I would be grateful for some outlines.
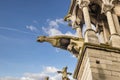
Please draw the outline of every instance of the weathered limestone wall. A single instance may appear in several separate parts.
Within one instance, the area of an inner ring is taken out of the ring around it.
[[[108,51],[99,50],[91,49],[87,49],[87,54],[89,55],[90,63],[91,70],[92,72],[93,80],[120,80],[120,53],[111,52],[110,50],[110,52]]]
[[[78,73],[77,80],[120,80],[120,53],[114,52],[107,50],[101,50],[97,49],[87,48],[85,52],[81,66]]]
[[[92,78],[90,66],[90,61],[88,57],[88,54],[85,54],[83,60],[82,64],[81,65],[80,71],[79,71],[77,79],[80,80],[92,80]]]
[[[116,4],[114,8],[114,11],[117,16],[120,16],[120,3],[118,4]]]

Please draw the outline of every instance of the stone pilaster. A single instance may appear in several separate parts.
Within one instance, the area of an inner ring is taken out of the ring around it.
[[[110,33],[113,34],[117,33],[116,32],[116,31],[113,19],[111,12],[111,11],[113,7],[113,5],[103,4],[102,8],[103,6],[103,10],[102,11],[106,14],[108,23],[110,29]]]
[[[82,35],[82,31],[80,27],[77,27],[76,30],[77,34],[79,38],[83,38]]]
[[[81,1],[80,6],[80,8],[82,8],[84,18],[86,27],[85,38],[85,42],[87,42],[94,43],[92,42],[96,43],[100,43],[98,41],[98,37],[97,37],[95,32],[92,28],[91,24],[90,17],[88,9],[88,6],[90,2],[88,1],[83,1],[85,0]]]
[[[84,18],[86,27],[88,28],[86,29],[92,29],[91,25],[90,16],[88,10],[88,6],[90,2],[88,1],[82,1],[80,5],[81,9],[82,7]]]

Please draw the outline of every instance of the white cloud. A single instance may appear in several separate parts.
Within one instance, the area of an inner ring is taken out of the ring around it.
[[[60,24],[66,25],[66,24],[62,18],[58,19],[52,20],[48,20],[49,26],[50,27],[58,28]]]
[[[48,66],[49,67],[44,67],[44,73],[55,73],[60,69],[58,69],[54,67]]]
[[[49,75],[42,73],[25,73],[23,78],[22,76],[20,79],[21,80],[44,80],[45,77]]]
[[[58,19],[56,19],[56,22],[62,24],[66,24],[62,18]]]
[[[10,77],[6,76],[8,77],[0,78],[0,80],[21,80],[19,78],[11,77]]]
[[[40,73],[26,73],[23,75],[24,76],[19,78],[15,77],[4,77],[0,78],[0,80],[45,80],[45,77],[49,76],[49,80],[61,80],[61,76],[62,78],[61,74],[55,73],[60,69],[54,68],[56,67],[46,66],[48,67],[44,67],[42,72]],[[70,79],[70,80],[74,80],[71,76]]]
[[[58,80],[61,76],[57,74],[57,71],[60,70],[56,68],[51,66],[46,66],[48,67],[43,67],[43,71],[40,73],[26,73],[23,75],[25,76],[20,79],[23,80],[44,80],[45,78],[45,77],[49,76],[50,78],[50,80]]]
[[[50,21],[49,24],[50,27],[58,27],[59,26],[57,22],[55,21]]]
[[[62,80],[61,75],[62,74],[57,74],[59,75],[56,75],[50,78],[50,80]]]
[[[77,36],[75,32],[74,34],[69,31],[68,30],[65,34],[65,35],[76,36]]]
[[[38,30],[35,26],[29,25],[31,26],[26,26],[26,28],[32,31],[38,31]]]
[[[61,17],[60,19],[50,20],[49,19],[47,20],[48,24],[48,26],[46,27],[42,27],[42,30],[49,36],[62,35],[64,34],[59,30],[60,25],[62,25],[66,26],[67,25]],[[76,34],[77,33],[74,34],[69,31],[68,31],[63,35],[68,35],[75,36]]]
[[[41,28],[45,31],[44,32],[50,36],[58,35],[62,35],[62,32],[60,31],[56,28],[47,28],[43,27]]]

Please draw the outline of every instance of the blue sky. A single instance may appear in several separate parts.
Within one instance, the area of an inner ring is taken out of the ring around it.
[[[41,77],[41,80],[42,80],[41,75],[45,75],[44,76],[48,75],[54,78],[52,78],[52,80],[57,79],[58,74],[54,71],[61,69],[66,66],[68,66],[68,70],[73,73],[74,70],[77,62],[76,58],[75,58],[68,52],[64,50],[58,49],[51,46],[50,44],[46,43],[40,43],[36,42],[37,36],[44,35],[48,36],[52,36],[55,34],[74,34],[75,32],[71,29],[72,28],[67,26],[67,23],[63,22],[63,19],[65,15],[66,15],[69,8],[70,2],[70,0],[1,0],[0,3],[0,80],[39,80]],[[32,75],[32,79],[31,78]]]

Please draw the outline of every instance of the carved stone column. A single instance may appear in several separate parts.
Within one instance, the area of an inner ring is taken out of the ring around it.
[[[81,19],[77,16],[76,15],[76,20],[74,26],[75,31],[76,30],[77,35],[79,38],[83,38],[82,32]]]
[[[79,38],[83,38],[82,34],[82,30],[80,24],[76,24],[75,22],[74,27],[75,31],[76,30],[77,35]]]
[[[117,33],[120,35],[120,26],[119,22],[118,17],[116,14],[112,14],[115,25]]]
[[[120,48],[120,41],[119,43],[120,39],[120,36],[117,32],[115,27],[115,23],[111,12],[113,7],[113,5],[107,4],[103,4],[102,9],[102,11],[106,14],[109,27],[111,35],[110,37],[110,41],[109,42],[111,46],[115,47]]]
[[[100,43],[105,43],[105,39],[103,30],[103,26],[99,26],[99,24],[97,27],[97,31],[99,35],[99,39]]]
[[[75,29],[76,29],[77,34],[79,38],[83,38],[82,35],[82,31],[80,27],[76,27]]]
[[[113,19],[111,12],[111,11],[113,7],[113,5],[103,4],[103,12],[106,14],[108,23],[110,30],[111,35],[112,34],[116,34],[116,31]]]
[[[108,43],[110,34],[109,31],[108,27],[107,22],[102,22],[103,26],[103,30],[105,43]]]
[[[86,29],[92,29],[91,25],[90,16],[88,10],[88,6],[90,2],[88,1],[82,1],[80,5],[81,9],[82,7],[84,18],[86,27],[88,28]]]
[[[85,42],[95,43],[98,44],[99,42],[98,41],[98,37],[96,35],[95,31],[92,29],[90,17],[88,9],[88,6],[90,2],[86,0],[83,0],[82,2],[81,0],[80,7],[82,9],[85,22],[86,27],[85,38]]]

